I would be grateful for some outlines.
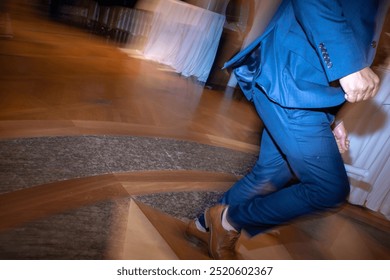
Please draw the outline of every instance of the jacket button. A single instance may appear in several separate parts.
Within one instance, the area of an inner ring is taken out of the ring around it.
[[[370,45],[371,45],[372,48],[376,48],[377,46],[377,42],[376,41],[372,41]]]

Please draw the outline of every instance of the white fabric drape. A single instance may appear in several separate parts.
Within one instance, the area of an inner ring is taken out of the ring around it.
[[[195,6],[215,12],[221,14],[225,14],[226,10],[226,8],[230,0],[185,0],[184,2],[188,3]]]
[[[351,142],[349,153],[344,155],[344,159],[351,182],[351,192],[349,198],[350,203],[364,206],[374,211],[380,212],[390,220],[390,70],[383,69],[378,71],[382,81],[380,90],[375,98],[361,103],[353,104],[346,104],[340,113],[347,129],[349,133],[349,138]]]
[[[165,0],[160,2],[156,8],[148,40],[146,43],[143,53],[146,58],[171,66],[175,71],[187,77],[194,76],[201,82],[206,82],[213,64],[225,21],[225,16],[211,11],[182,2],[173,0]]]
[[[142,36],[147,37],[149,33],[150,28],[151,16],[151,12],[145,11],[145,10],[126,8],[120,7],[116,7],[117,11],[117,15],[115,18],[115,22],[113,28],[120,30],[124,30],[128,32],[133,36]]]

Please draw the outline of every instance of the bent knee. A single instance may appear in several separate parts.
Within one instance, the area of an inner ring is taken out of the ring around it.
[[[346,182],[342,183],[336,184],[331,187],[326,189],[323,194],[317,197],[317,205],[321,209],[332,208],[337,207],[346,202],[347,199],[350,192],[350,186],[348,182]]]
[[[349,195],[350,191],[350,187],[349,183],[345,183],[347,184],[340,185],[333,191],[333,195],[331,201],[332,203],[333,201],[333,206],[337,206],[346,201]]]

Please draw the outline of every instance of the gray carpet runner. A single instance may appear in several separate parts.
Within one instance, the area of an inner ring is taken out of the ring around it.
[[[19,190],[46,183],[117,172],[156,170],[196,170],[229,173],[243,176],[256,160],[255,155],[218,147],[192,142],[161,138],[110,136],[78,136],[76,137],[48,137],[0,140],[0,194]],[[96,260],[112,258],[107,253],[107,248],[113,233],[112,221],[119,208],[126,209],[130,202],[130,197],[113,201],[107,201],[73,210],[29,223],[0,233],[0,259],[64,259],[77,260],[92,259]],[[136,196],[137,200],[175,217],[184,220],[194,218],[207,207],[215,203],[223,193],[217,192],[182,192],[180,193],[166,193]]]

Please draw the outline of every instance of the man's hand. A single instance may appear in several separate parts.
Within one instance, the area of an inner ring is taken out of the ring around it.
[[[380,81],[377,75],[368,67],[365,68],[340,79],[339,82],[345,93],[345,99],[349,102],[353,103],[368,99],[374,97],[378,91],[379,87],[379,83]]]
[[[343,122],[341,122],[333,129],[333,133],[335,137],[340,153],[344,153],[344,152],[348,151],[350,143],[350,142],[347,137],[348,136]]]

